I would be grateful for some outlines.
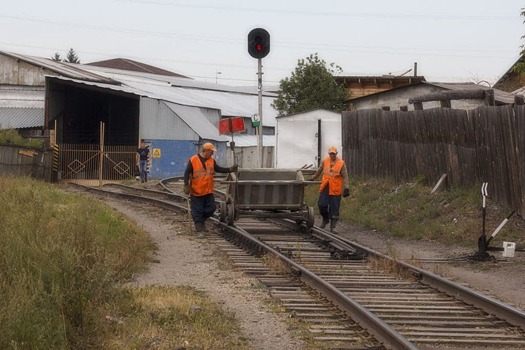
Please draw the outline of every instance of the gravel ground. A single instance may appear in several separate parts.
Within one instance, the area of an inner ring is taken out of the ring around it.
[[[213,253],[214,247],[206,238],[200,239],[193,234],[189,235],[188,219],[186,215],[167,217],[166,212],[155,208],[145,209],[132,202],[126,202],[110,199],[101,199],[107,204],[128,217],[149,233],[158,246],[157,261],[151,264],[148,272],[137,277],[133,283],[137,285],[189,285],[206,292],[208,296],[224,307],[235,314],[240,323],[244,333],[251,343],[251,348],[263,350],[304,349],[303,342],[290,331],[286,322],[287,314],[279,314],[271,311],[268,304],[269,296],[254,278],[248,277],[239,271],[221,268],[217,256]]]
[[[212,298],[235,314],[253,349],[302,349],[304,345],[298,335],[291,331],[286,321],[287,315],[271,312],[266,301],[270,298],[266,292],[259,288],[257,281],[237,271],[220,268],[218,259],[213,253],[214,247],[205,239],[199,239],[193,235],[189,235],[188,219],[187,215],[170,216],[164,211],[154,208],[145,208],[134,203],[104,198],[103,201],[135,222],[150,234],[159,247],[157,262],[152,263],[148,272],[136,278],[134,282],[138,285],[190,285],[205,292]],[[516,252],[515,257],[502,260],[500,252],[494,252],[495,261],[485,262],[474,262],[421,264],[437,273],[520,308],[525,307],[525,294],[523,290],[525,286],[525,256],[523,252]],[[475,242],[470,243],[471,247],[447,247],[434,242],[424,242],[393,239],[381,233],[362,229],[342,223],[339,228],[342,235],[382,253],[393,255],[400,259],[420,258],[446,258],[472,254],[477,250]]]

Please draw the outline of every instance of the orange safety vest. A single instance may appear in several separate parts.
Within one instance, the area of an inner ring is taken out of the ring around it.
[[[211,157],[206,160],[204,168],[201,160],[198,155],[195,155],[190,158],[192,165],[193,171],[191,181],[191,194],[194,196],[203,196],[214,192],[214,166],[215,162],[213,158]]]
[[[326,157],[323,162],[323,175],[322,182],[320,188],[321,193],[328,184],[329,188],[329,195],[342,195],[343,191],[343,180],[341,172],[344,165],[344,161],[337,157],[333,166],[330,166],[330,157]]]

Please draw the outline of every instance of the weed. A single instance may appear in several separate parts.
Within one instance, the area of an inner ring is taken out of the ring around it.
[[[481,206],[481,197],[478,184],[469,188],[461,187],[455,187],[448,190],[431,193],[432,188],[424,185],[424,179],[416,178],[413,182],[400,184],[388,179],[370,178],[351,178],[350,185],[351,196],[342,200],[340,214],[341,219],[360,225],[363,227],[382,231],[394,237],[400,237],[418,240],[427,240],[438,241],[445,244],[467,244],[471,246],[477,246],[477,240],[481,232],[482,223]],[[525,239],[522,233],[525,226],[523,219],[514,216],[491,244],[495,246],[501,244],[503,240],[514,241],[520,246],[525,246]],[[486,234],[490,235],[508,214],[511,210],[489,200],[487,210]],[[317,208],[318,189],[311,186],[306,188],[305,200],[307,204]]]

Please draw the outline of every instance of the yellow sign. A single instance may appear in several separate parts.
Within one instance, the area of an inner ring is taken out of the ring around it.
[[[37,152],[29,150],[22,150],[24,149],[20,150],[19,151],[18,153],[22,155],[32,157],[38,154]]]
[[[154,148],[153,151],[152,156],[153,154],[153,158],[160,158],[161,156],[161,149],[159,148]]]

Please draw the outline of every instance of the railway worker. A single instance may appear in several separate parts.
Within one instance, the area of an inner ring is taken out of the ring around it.
[[[320,195],[318,201],[319,211],[323,219],[322,223],[320,227],[324,229],[329,222],[330,224],[330,231],[337,233],[335,230],[339,217],[339,213],[341,197],[349,197],[349,184],[347,167],[345,163],[341,158],[337,157],[338,152],[336,146],[331,146],[328,150],[329,156],[324,159],[322,165],[310,179],[315,180],[322,174],[322,179],[320,187]]]
[[[145,145],[145,144],[144,140],[141,140],[140,146],[137,150],[136,159],[136,163],[139,168],[139,172],[141,181],[141,183],[143,183],[147,182],[147,166],[149,155],[149,146]]]
[[[214,193],[214,172],[223,173],[236,172],[239,166],[235,164],[229,168],[222,167],[217,164],[212,156],[216,149],[212,143],[205,143],[202,147],[200,153],[196,154],[190,158],[187,164],[184,175],[184,193],[190,194],[191,211],[192,219],[195,225],[196,232],[206,232],[208,231],[205,225],[205,221],[212,216],[216,208]]]

